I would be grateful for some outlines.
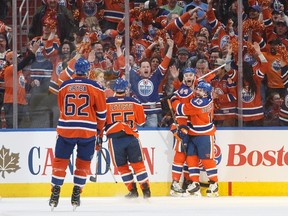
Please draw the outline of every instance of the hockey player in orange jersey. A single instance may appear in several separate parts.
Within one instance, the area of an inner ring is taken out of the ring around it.
[[[61,186],[63,185],[67,167],[71,156],[76,145],[77,145],[77,153],[73,180],[74,186],[71,198],[71,204],[75,208],[80,205],[80,194],[86,182],[87,173],[90,173],[90,165],[95,149],[96,135],[102,138],[104,126],[106,119],[106,101],[104,89],[94,81],[87,78],[90,69],[90,65],[88,61],[80,57],[75,64],[75,71],[76,77],[72,79],[63,82],[58,93],[58,103],[60,111],[60,115],[57,128],[56,130],[58,134],[55,149],[55,157],[52,163],[52,178],[51,182],[52,186],[52,193],[50,199],[49,204],[53,210],[58,204]]]
[[[172,167],[172,181],[170,193],[171,196],[183,196],[185,188],[181,187],[179,183],[183,171],[184,173],[184,180],[183,184],[189,185],[188,180],[189,182],[189,175],[187,167],[184,163],[186,162],[186,150],[183,145],[185,142],[180,139],[177,135],[177,126],[174,124],[176,123],[179,124],[187,122],[187,116],[180,116],[176,115],[176,122],[172,124],[170,129],[173,133],[175,137],[173,145],[173,150],[175,150]],[[177,98],[181,103],[188,103],[194,97],[193,93],[195,81],[196,77],[195,76],[196,72],[194,68],[187,68],[182,71],[183,77],[183,81],[180,87],[174,94],[171,99],[171,102]],[[176,69],[179,73],[172,72],[175,66],[170,69],[172,76],[177,78],[180,71]]]
[[[187,140],[187,155],[186,162],[188,166],[189,176],[192,183],[187,187],[186,192],[192,195],[201,196],[199,178],[200,177],[199,160],[200,158],[209,179],[209,187],[206,192],[207,196],[218,196],[218,177],[216,163],[214,159],[214,138],[216,129],[213,123],[213,113],[214,111],[212,95],[212,88],[210,84],[200,80],[195,90],[195,97],[188,103],[183,104],[176,100],[172,103],[177,115],[183,115],[188,117],[187,123],[179,124],[178,135],[182,140]]]
[[[124,183],[129,191],[129,193],[124,197],[129,198],[136,198],[139,196],[135,181],[134,180],[133,173],[135,174],[143,194],[143,198],[149,198],[151,195],[148,176],[144,163],[144,158],[138,132],[136,125],[144,125],[146,118],[143,107],[139,101],[131,97],[127,97],[126,94],[128,82],[122,78],[118,78],[115,82],[114,86],[115,96],[107,99],[107,120],[105,129],[108,140],[108,145],[113,164],[118,170]],[[133,168],[133,172],[130,170],[129,165]]]

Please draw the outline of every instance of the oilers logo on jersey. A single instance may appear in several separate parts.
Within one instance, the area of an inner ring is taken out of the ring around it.
[[[226,35],[222,37],[220,41],[220,48],[223,49],[225,45],[229,42],[229,37],[230,36]]]
[[[42,46],[41,44],[35,54],[35,58],[37,62],[42,62],[46,61],[46,59],[43,54],[44,45],[42,43]]]
[[[25,79],[24,75],[20,75],[19,78],[19,85],[23,88],[25,88]]]
[[[255,58],[249,54],[247,52],[244,56],[244,61],[250,64],[250,65],[254,65],[256,62]]]
[[[58,62],[58,64],[56,66],[56,74],[59,76],[62,70],[64,70],[62,64],[62,62]]]
[[[139,81],[138,85],[138,89],[141,96],[149,96],[153,93],[154,87],[154,86],[153,82],[148,79],[143,79]]]
[[[247,103],[249,103],[253,101],[255,97],[255,93],[250,93],[252,92],[248,90],[248,87],[244,87],[242,90],[242,94],[241,92],[242,98],[241,96],[242,102]]]
[[[273,61],[271,65],[272,65],[273,72],[274,71],[276,71],[277,72],[281,70],[281,64],[278,60],[274,60],[276,61]]]

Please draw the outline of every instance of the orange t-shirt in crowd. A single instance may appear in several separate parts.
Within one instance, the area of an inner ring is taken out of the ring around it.
[[[9,66],[5,68],[2,75],[4,79],[5,83],[5,90],[4,99],[4,103],[13,103],[13,65],[9,65]],[[27,104],[26,97],[25,85],[26,81],[24,76],[22,72],[22,70],[21,70],[17,72],[17,103],[20,104],[25,105]]]

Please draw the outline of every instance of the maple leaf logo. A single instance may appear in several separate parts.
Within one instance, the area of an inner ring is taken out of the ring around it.
[[[5,178],[5,172],[9,173],[14,172],[15,172],[20,169],[19,164],[18,166],[19,160],[19,153],[15,154],[16,153],[11,153],[10,155],[10,150],[5,148],[3,145],[0,151],[0,173],[2,173],[2,178]]]

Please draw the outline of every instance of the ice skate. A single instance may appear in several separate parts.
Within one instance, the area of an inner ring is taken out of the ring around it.
[[[59,200],[61,187],[59,185],[55,185],[54,187],[53,185],[52,191],[51,189],[52,193],[49,201],[49,206],[51,206],[51,211],[53,211],[55,207],[57,207]]]
[[[186,191],[182,189],[179,183],[180,182],[174,181],[173,181],[171,185],[170,191],[170,195],[174,197],[182,197],[185,192]]]
[[[139,195],[137,190],[136,183],[132,183],[132,188],[126,196],[125,194],[125,198],[131,199],[132,198],[137,198]]]
[[[151,197],[151,193],[148,183],[143,183],[142,185],[143,189],[142,190],[144,200],[145,199],[150,198]]]
[[[184,178],[183,185],[182,183],[182,188],[185,192],[189,184],[190,184],[193,182],[190,180],[188,180]]]
[[[78,186],[74,186],[71,198],[71,203],[73,207],[73,211],[75,211],[78,206],[80,206],[80,198],[81,188]]]
[[[193,196],[202,196],[200,190],[200,184],[197,182],[191,182],[193,183],[189,184],[186,190],[186,192]]]
[[[217,197],[219,196],[218,189],[218,184],[219,183],[215,182],[210,181],[209,187],[206,192],[208,198],[209,197]]]

